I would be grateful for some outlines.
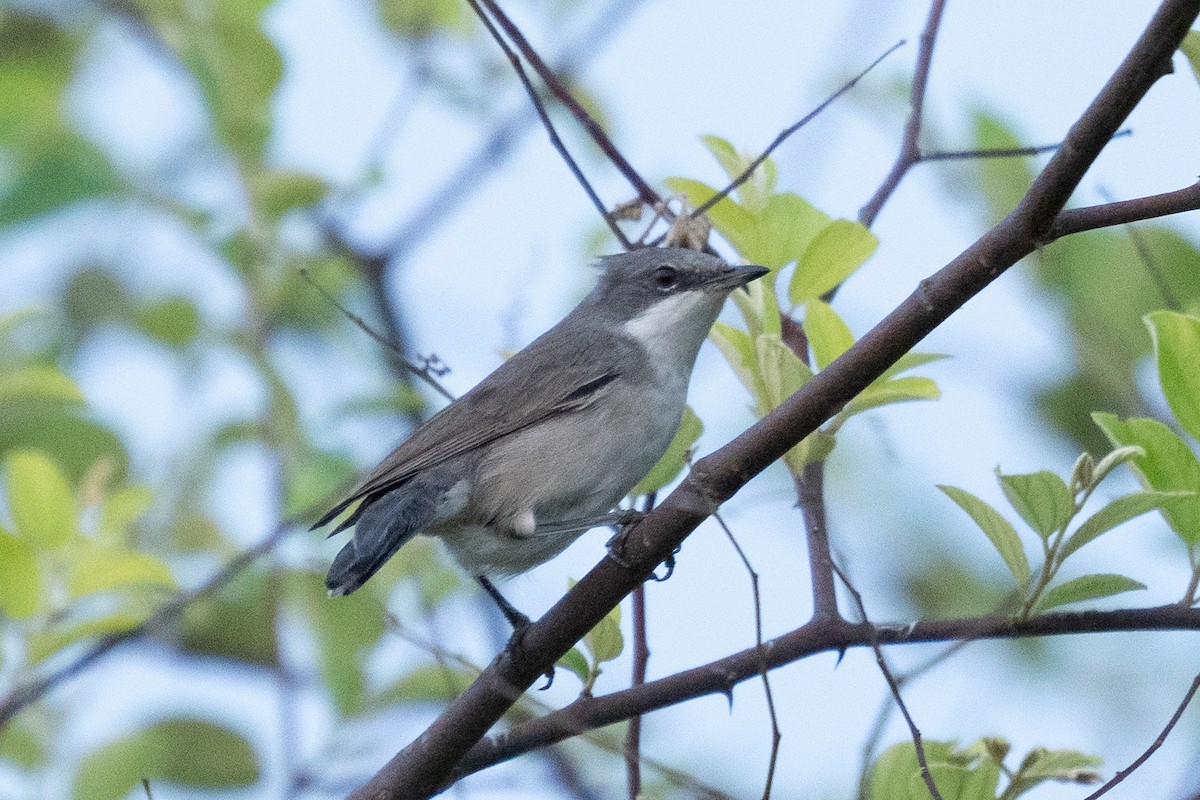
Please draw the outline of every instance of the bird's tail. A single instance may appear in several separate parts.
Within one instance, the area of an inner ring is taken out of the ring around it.
[[[368,498],[357,516],[352,537],[336,556],[329,570],[325,584],[331,596],[347,595],[359,588],[405,543],[432,524],[449,516],[446,502],[448,487],[443,481],[425,480],[418,478],[374,499]]]

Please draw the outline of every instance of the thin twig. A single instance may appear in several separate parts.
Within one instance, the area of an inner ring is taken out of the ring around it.
[[[642,177],[623,155],[600,125],[582,106],[564,86],[557,71],[549,67],[518,28],[494,0],[479,0],[509,37],[525,59],[573,117],[580,123],[596,145],[633,187],[642,201],[652,207],[661,202],[662,198]]]
[[[879,669],[888,685],[897,708],[901,713],[910,731],[922,777],[933,799],[938,800],[942,799],[929,768],[921,733],[910,713],[902,697],[899,682],[890,669],[877,638],[873,638],[870,642]],[[863,622],[870,624],[862,596],[836,563],[831,566],[854,600]]]
[[[1087,796],[1084,800],[1096,800],[1124,780],[1147,760],[1160,748],[1185,711],[1200,687],[1200,675],[1197,675],[1178,707],[1160,734],[1143,753],[1106,783],[1094,792]]]
[[[632,621],[633,645],[631,686],[638,686],[645,683],[650,653],[648,645],[645,598],[645,583],[636,588],[632,594]],[[636,800],[641,792],[640,748],[642,719],[640,714],[629,719],[624,749],[628,788],[630,800]],[[646,497],[642,513],[648,513],[653,509],[657,494],[653,492]]]
[[[837,597],[833,574],[836,567],[831,554],[824,500],[824,464],[820,460],[806,465],[795,478],[797,501],[802,513],[808,547],[813,598],[813,618],[835,618],[839,616]]]
[[[634,248],[604,204],[559,136],[540,96],[527,75],[519,57],[512,49],[480,5],[480,0],[466,0],[494,40],[506,56],[526,91],[543,125],[552,144],[624,249],[628,251]],[[483,0],[492,9],[497,9],[492,13],[500,13],[494,3]],[[520,32],[512,25],[512,31]],[[506,31],[512,36],[512,32],[506,27]]]
[[[315,280],[306,268],[300,268],[299,272],[301,276],[343,315],[377,342],[395,354],[404,368],[410,373],[420,378],[447,400],[453,402],[455,398],[436,378],[430,365],[419,366],[407,358],[402,348],[372,328],[360,317],[351,312],[331,293]]]
[[[755,647],[764,657],[761,667],[761,675],[771,728],[772,742],[767,774],[763,794],[763,800],[769,800],[776,770],[782,735],[779,725],[769,678],[769,671],[765,659],[762,619],[762,609],[759,576],[752,566],[744,551],[719,513],[714,512],[712,516],[718,524],[735,550],[750,578],[753,598],[755,618]]]
[[[865,227],[871,227],[883,206],[896,190],[907,171],[920,159],[919,139],[922,122],[923,108],[932,62],[933,51],[945,6],[947,0],[932,0],[926,23],[919,40],[919,46],[910,97],[910,107],[899,153],[893,166],[872,197],[859,211],[859,220]]]
[[[836,100],[856,86],[862,79],[891,54],[907,43],[901,40],[876,58],[873,62],[844,84],[811,111],[795,123],[781,131],[762,153],[752,161],[740,174],[735,177],[722,189],[691,212],[691,216],[696,217],[703,213],[719,202],[748,180],[753,174],[784,141],[817,116]]]
[[[895,704],[893,699],[890,695],[881,702],[875,719],[861,750],[858,794],[859,800],[866,800],[871,766]],[[973,642],[970,638],[953,643],[922,664],[895,677],[899,686],[903,687],[915,680]]]
[[[918,159],[920,163],[951,160],[972,160],[996,158],[1025,157],[1057,151],[1063,143],[1058,143],[1036,146],[1008,148],[991,148],[925,153],[921,153]],[[1132,129],[1123,129],[1118,131],[1111,137],[1110,141],[1127,136],[1132,135]]]

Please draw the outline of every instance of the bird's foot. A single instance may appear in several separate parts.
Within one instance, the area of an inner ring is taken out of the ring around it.
[[[629,569],[631,565],[624,559],[624,551],[628,534],[646,515],[642,512],[633,509],[629,509],[621,512],[612,523],[616,530],[615,534],[606,542],[606,547],[609,557],[624,568]]]

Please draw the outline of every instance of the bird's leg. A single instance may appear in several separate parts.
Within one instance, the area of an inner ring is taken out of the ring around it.
[[[531,623],[529,617],[517,609],[503,596],[497,588],[487,577],[480,575],[474,578],[497,606],[506,619],[513,626],[513,633],[508,644],[516,660],[524,660],[523,639],[524,633]],[[543,690],[549,688],[553,681],[555,667],[551,666],[548,671],[543,674],[547,682],[539,688]]]
[[[628,569],[629,565],[624,558],[624,551],[626,539],[629,531],[634,527],[645,517],[645,513],[632,509],[623,509],[612,514],[612,523],[616,531],[606,544],[609,557],[623,567]]]

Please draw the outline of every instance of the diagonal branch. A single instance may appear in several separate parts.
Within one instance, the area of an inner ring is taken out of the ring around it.
[[[480,0],[466,0],[508,60],[527,94],[553,145],[616,238],[627,251],[634,248],[626,237],[561,139],[551,119],[539,94],[527,75],[519,57],[508,44],[480,5]]]
[[[832,416],[909,350],[1016,262],[1043,245],[1065,203],[1099,153],[1139,101],[1170,66],[1170,59],[1200,11],[1200,0],[1165,0],[1119,67],[1070,130],[1061,149],[1052,156],[1015,210],[945,267],[921,283],[912,294],[844,354],[773,411],[721,449],[697,462],[687,478],[628,534],[621,564],[606,558],[581,579],[547,614],[524,631],[519,654],[511,649],[500,654],[478,678],[424,733],[390,760],[369,783],[351,796],[357,800],[428,796],[442,788],[457,763],[536,679],[644,579],[706,518],[750,480]]]
[[[642,177],[623,155],[600,125],[579,103],[559,79],[559,72],[549,67],[518,28],[494,0],[478,0],[489,12],[533,69],[574,118],[579,122],[596,145],[634,188],[642,202],[654,208],[662,202],[662,198]]]

